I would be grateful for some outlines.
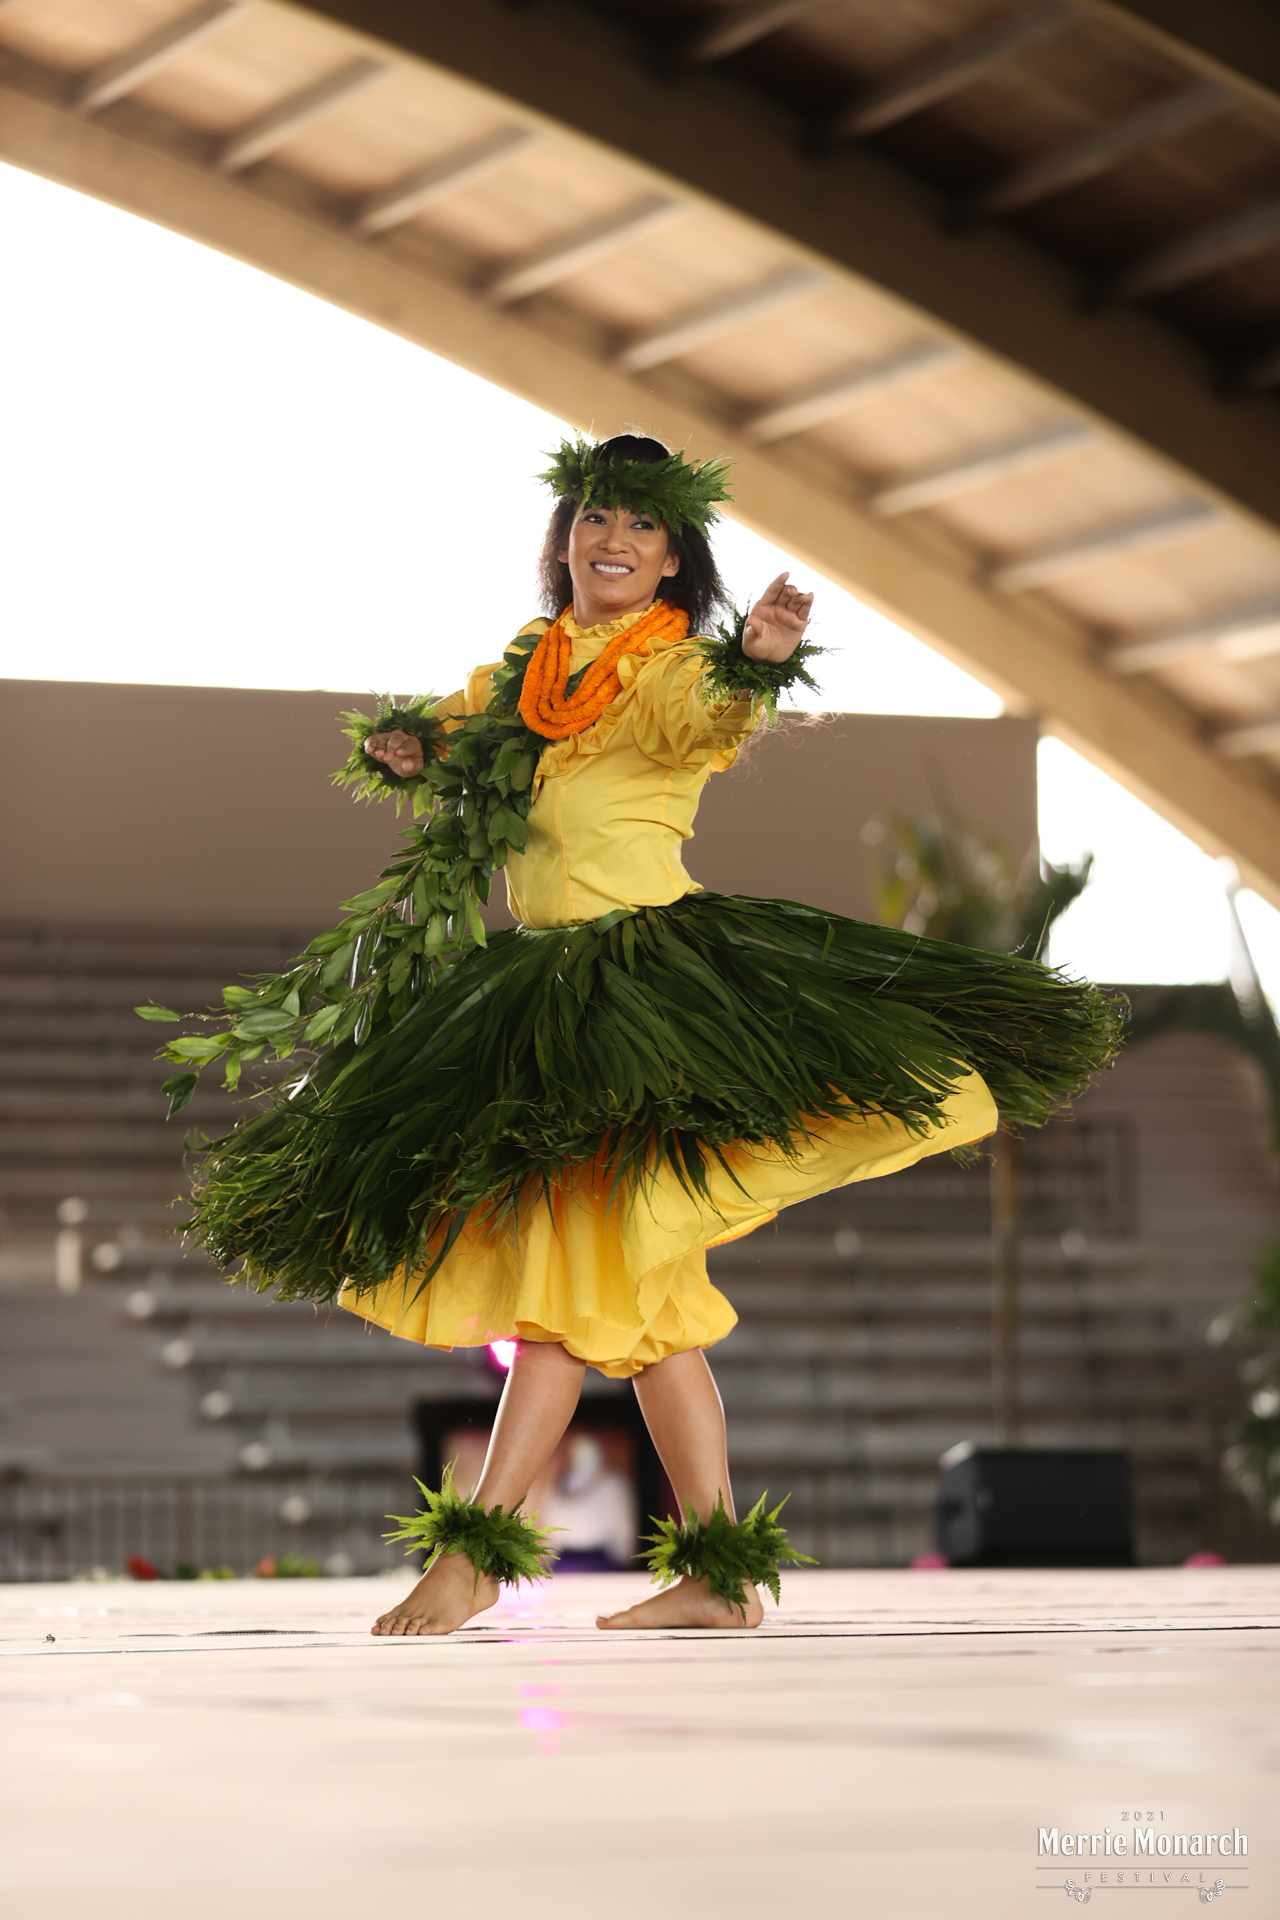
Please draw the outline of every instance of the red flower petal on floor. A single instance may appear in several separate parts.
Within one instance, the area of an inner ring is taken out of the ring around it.
[[[143,1557],[138,1555],[130,1555],[125,1562],[125,1569],[133,1578],[146,1581],[156,1580],[161,1577],[159,1571],[153,1564]]]

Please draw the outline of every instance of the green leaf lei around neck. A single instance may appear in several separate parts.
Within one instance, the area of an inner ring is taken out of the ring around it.
[[[277,1060],[350,1041],[359,1047],[378,1026],[396,1024],[432,987],[440,971],[486,940],[479,909],[488,899],[493,875],[527,842],[533,778],[546,740],[526,727],[517,710],[525,672],[540,635],[524,634],[506,649],[487,709],[448,728],[435,715],[437,696],[422,696],[401,707],[384,698],[374,719],[354,711],[343,715],[352,753],[334,780],[365,800],[410,799],[414,818],[429,817],[401,835],[404,845],[373,887],[343,903],[345,918],[315,938],[289,969],[223,988],[223,1010],[194,1017],[206,1031],[175,1037],[157,1056],[181,1069],[162,1083],[171,1117],[189,1103],[203,1069],[221,1061],[226,1088],[237,1088],[244,1067],[271,1051]],[[752,698],[774,721],[778,694],[797,679],[813,687],[804,663],[822,650],[803,643],[787,663],[752,662],[741,650],[745,615],[736,613],[730,626],[695,642],[705,663],[704,693],[711,701]],[[414,735],[423,745],[422,773],[403,780],[363,751],[365,736],[396,728]],[[149,1021],[176,1022],[185,1016],[152,1004],[135,1010]]]

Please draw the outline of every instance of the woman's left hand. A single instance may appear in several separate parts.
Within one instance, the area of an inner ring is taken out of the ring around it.
[[[791,657],[804,635],[813,602],[813,593],[803,593],[789,584],[789,575],[785,572],[772,581],[752,608],[744,631],[743,650],[748,658],[782,663]]]

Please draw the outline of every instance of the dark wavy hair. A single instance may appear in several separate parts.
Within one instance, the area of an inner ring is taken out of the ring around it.
[[[669,551],[679,558],[679,572],[659,582],[658,597],[688,612],[690,634],[707,634],[713,617],[728,608],[728,596],[707,537],[688,526],[679,534],[669,531]],[[554,619],[573,599],[573,586],[568,564],[557,559],[581,504],[570,498],[557,500],[550,519],[538,563],[537,576],[545,612]],[[655,439],[623,432],[604,443],[602,451],[615,458],[651,463],[669,458],[671,450]]]

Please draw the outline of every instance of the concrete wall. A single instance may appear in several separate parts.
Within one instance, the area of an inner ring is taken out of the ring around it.
[[[281,927],[330,924],[339,901],[367,885],[396,845],[397,823],[392,806],[359,806],[329,782],[344,753],[335,718],[345,706],[369,707],[368,695],[1,681],[4,751],[0,758],[0,916],[19,920]],[[861,829],[871,816],[924,812],[941,796],[1021,857],[1036,835],[1035,722],[845,715],[814,725],[794,721],[752,744],[733,771],[712,780],[686,862],[706,887],[794,898],[865,918],[870,911]]]

